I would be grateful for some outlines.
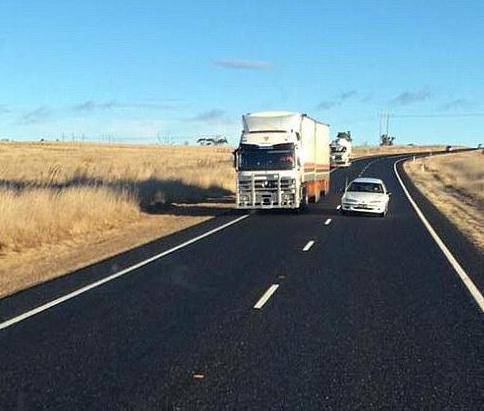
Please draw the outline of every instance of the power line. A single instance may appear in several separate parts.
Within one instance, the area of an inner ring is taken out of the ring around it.
[[[467,117],[480,117],[484,116],[484,113],[449,113],[445,114],[387,114],[387,116],[390,116],[396,118],[444,118]]]

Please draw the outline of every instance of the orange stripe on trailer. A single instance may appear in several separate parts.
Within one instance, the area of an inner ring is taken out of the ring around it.
[[[317,180],[309,182],[308,182],[307,186],[308,194],[310,197],[314,197],[318,196],[323,190],[326,194],[327,193],[329,188],[329,180],[327,179],[323,179],[321,180]]]

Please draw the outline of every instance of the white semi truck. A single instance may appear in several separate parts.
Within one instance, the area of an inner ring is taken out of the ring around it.
[[[349,132],[342,132],[338,133],[336,139],[332,142],[330,147],[331,151],[330,162],[331,167],[348,167],[351,165],[352,145],[351,133]]]
[[[329,191],[330,176],[329,153],[329,126],[313,119],[305,114],[288,112],[260,112],[247,114],[242,117],[243,129],[239,146],[235,153],[235,165],[237,172],[236,204],[238,209],[275,209],[279,208],[294,209],[304,208],[309,202],[316,202]]]

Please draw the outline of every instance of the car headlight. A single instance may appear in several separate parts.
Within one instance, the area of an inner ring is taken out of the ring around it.
[[[345,203],[357,203],[357,201],[353,199],[348,199],[344,198],[341,200]]]
[[[373,200],[369,202],[372,204],[382,204],[386,201],[383,199],[379,200]]]

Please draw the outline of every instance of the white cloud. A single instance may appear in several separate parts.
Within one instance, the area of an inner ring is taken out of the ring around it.
[[[273,68],[272,62],[264,61],[242,60],[219,60],[214,62],[215,65],[222,68],[227,69],[250,70],[268,70]]]

